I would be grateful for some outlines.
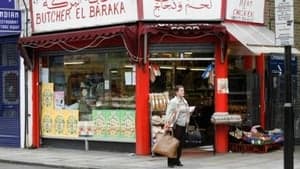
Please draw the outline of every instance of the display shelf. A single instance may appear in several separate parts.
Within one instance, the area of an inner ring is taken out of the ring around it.
[[[247,90],[247,77],[245,73],[231,73],[228,78],[229,78],[229,91],[228,95],[229,99],[229,110],[228,110],[230,114],[236,114],[241,115],[243,121],[245,121],[247,116],[247,101],[249,94],[249,93]]]

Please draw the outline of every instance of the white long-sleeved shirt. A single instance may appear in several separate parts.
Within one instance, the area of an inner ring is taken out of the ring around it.
[[[189,122],[190,114],[189,110],[189,106],[186,100],[182,97],[182,98],[174,96],[176,97],[172,98],[168,104],[166,112],[166,122],[172,126],[172,125],[176,124],[180,126],[186,126]]]

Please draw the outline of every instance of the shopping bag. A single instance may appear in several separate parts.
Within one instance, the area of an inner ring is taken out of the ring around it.
[[[152,149],[152,152],[165,156],[169,157],[170,158],[176,158],[177,156],[177,149],[179,145],[179,140],[174,137],[172,131],[171,134],[166,132],[163,134],[159,134],[155,137],[157,137],[157,140]]]

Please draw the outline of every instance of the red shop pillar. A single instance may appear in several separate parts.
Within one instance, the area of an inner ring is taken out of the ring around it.
[[[244,69],[248,71],[251,71],[253,68],[253,56],[247,55],[248,56],[243,56],[244,60]]]
[[[39,59],[38,57],[34,57],[34,65],[32,81],[32,105],[33,109],[32,118],[33,122],[32,131],[33,131],[32,146],[35,148],[39,148],[40,146],[40,117],[39,108],[40,104],[39,97]]]
[[[224,79],[228,79],[228,60],[225,52],[222,57],[222,49],[220,43],[216,43],[215,53],[216,51],[215,58],[215,113],[227,113],[228,111],[228,95],[227,93],[222,91],[218,91],[218,89],[223,88],[222,83],[219,82],[223,80]],[[216,125],[215,132],[215,151],[218,153],[223,153],[228,152],[228,125],[219,124],[221,125]]]
[[[265,118],[266,114],[265,109],[266,106],[265,101],[265,59],[264,54],[262,54],[256,57],[256,65],[257,73],[259,77],[259,98],[259,103],[260,121],[260,125],[263,127],[261,128],[265,128]]]
[[[148,64],[144,64],[140,63],[141,64],[136,64],[136,154],[141,155],[147,155],[151,153],[150,147],[150,122],[149,99],[149,71]]]

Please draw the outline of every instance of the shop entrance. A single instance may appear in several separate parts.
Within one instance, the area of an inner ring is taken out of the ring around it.
[[[213,127],[210,121],[210,117],[214,112],[214,80],[213,82],[214,53],[213,46],[209,45],[204,46],[202,45],[197,46],[195,45],[181,45],[167,46],[161,45],[159,46],[151,46],[150,51],[150,93],[153,94],[149,97],[156,99],[151,103],[152,127],[152,136],[155,137],[155,133],[161,129],[161,124],[154,122],[159,117],[163,119],[167,102],[168,101],[161,101],[163,97],[169,100],[175,95],[173,91],[176,85],[183,85],[185,88],[185,96],[190,106],[196,106],[195,110],[191,117],[188,129],[190,134],[186,138],[185,147],[192,147],[204,145],[213,145]]]

